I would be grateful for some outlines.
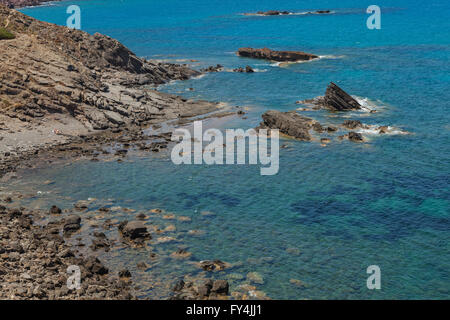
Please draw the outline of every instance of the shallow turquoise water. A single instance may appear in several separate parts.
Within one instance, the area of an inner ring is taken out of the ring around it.
[[[242,261],[243,265],[232,271],[244,274],[254,270],[264,276],[264,284],[257,287],[273,298],[291,299],[312,298],[400,298],[404,299],[429,298],[448,299],[450,295],[450,250],[449,133],[450,69],[449,22],[444,13],[450,10],[449,2],[443,1],[432,4],[415,1],[378,1],[382,11],[382,30],[367,30],[365,8],[372,3],[368,1],[286,1],[282,5],[269,1],[151,1],[136,0],[132,1],[75,1],[82,9],[82,29],[92,33],[97,31],[117,38],[141,56],[162,59],[197,59],[201,66],[220,63],[228,68],[250,65],[260,71],[254,74],[216,73],[194,80],[166,85],[162,90],[187,96],[225,102],[250,108],[247,120],[233,119],[220,127],[254,127],[260,120],[261,113],[268,109],[291,110],[296,108],[295,101],[322,95],[329,81],[334,81],[356,96],[371,99],[379,113],[351,114],[365,123],[395,126],[414,133],[410,135],[368,136],[370,142],[360,145],[347,142],[334,142],[324,149],[316,142],[308,143],[285,141],[290,147],[280,151],[280,170],[277,176],[259,176],[259,166],[175,166],[165,157],[140,157],[124,163],[78,162],[68,166],[59,165],[29,172],[12,187],[51,192],[39,196],[41,206],[57,203],[64,206],[75,200],[89,198],[114,199],[114,203],[139,210],[161,207],[178,214],[192,217],[191,225],[179,229],[203,229],[207,235],[188,239],[188,244],[195,260],[217,258],[232,262]],[[235,57],[234,52],[242,46],[300,50],[326,56],[317,61],[280,67],[265,62]],[[289,10],[297,12],[330,8],[337,12],[331,16],[247,17],[238,13],[274,9]],[[73,2],[64,1],[51,6],[21,10],[41,20],[65,24],[65,7]],[[374,292],[366,288],[366,267],[373,264],[381,266],[382,289]],[[341,123],[347,115],[332,115],[326,112],[304,112],[309,116],[330,124]],[[174,266],[171,275],[183,275],[190,267]],[[292,285],[289,279],[299,279],[307,285],[299,288]],[[136,257],[128,251],[124,264],[133,264]],[[216,212],[214,217],[202,217],[200,211]],[[53,185],[42,185],[41,180],[55,180]],[[299,254],[293,254],[290,248],[298,248]],[[196,91],[185,91],[192,86]]]

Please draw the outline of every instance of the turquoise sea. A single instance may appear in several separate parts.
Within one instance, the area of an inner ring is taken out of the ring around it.
[[[183,82],[174,82],[159,89],[167,92],[248,107],[247,119],[211,120],[211,125],[221,128],[251,128],[258,124],[264,111],[270,109],[286,111],[297,108],[295,101],[323,95],[329,82],[333,81],[379,112],[373,113],[334,114],[324,111],[311,111],[302,113],[328,124],[338,124],[349,118],[371,124],[395,126],[412,134],[381,136],[365,133],[369,142],[361,144],[335,140],[324,148],[317,142],[282,141],[289,147],[280,151],[280,170],[276,176],[260,176],[259,166],[237,165],[212,166],[200,165],[175,166],[166,155],[130,157],[122,163],[80,161],[69,164],[57,164],[26,172],[6,188],[28,191],[36,195],[30,202],[33,206],[46,208],[53,204],[68,208],[77,200],[93,198],[140,212],[156,207],[191,218],[191,222],[175,222],[180,243],[155,244],[155,250],[170,252],[184,244],[192,254],[190,260],[219,259],[235,264],[234,268],[213,274],[216,278],[229,279],[233,288],[244,282],[247,272],[258,272],[264,280],[255,287],[274,299],[450,299],[450,114],[450,26],[448,1],[380,0],[375,3],[381,7],[381,30],[368,30],[366,9],[374,1],[325,0],[321,1],[179,0],[156,1],[138,0],[81,1],[66,1],[20,11],[42,20],[65,25],[67,5],[75,4],[81,7],[82,29],[90,33],[99,32],[118,39],[140,56],[189,64],[197,68],[219,63],[230,69],[249,65],[260,71],[253,74],[222,72]],[[162,259],[146,272],[136,272],[136,262],[148,260],[148,251],[122,248],[114,252],[118,258],[106,262],[131,269],[135,281],[141,285],[140,297],[159,298],[168,295],[144,284],[159,278],[172,284],[185,274],[195,275],[198,269],[187,261]],[[320,60],[281,67],[268,62],[236,57],[234,51],[243,46],[304,51],[321,55]],[[269,17],[245,16],[241,13],[273,9],[300,12],[329,8],[335,13],[328,15],[294,15]],[[377,264],[381,270],[381,290],[368,290],[366,268]],[[132,219],[135,213],[119,212],[116,219]],[[204,235],[193,237],[187,232],[194,229],[203,230]],[[296,285],[292,279],[300,280],[303,285]],[[204,210],[216,215],[201,215]],[[50,179],[54,184],[41,184]]]

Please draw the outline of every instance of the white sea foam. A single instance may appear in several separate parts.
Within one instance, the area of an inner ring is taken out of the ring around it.
[[[366,97],[352,96],[361,106],[363,112],[370,112],[376,110],[377,112],[380,108],[381,109],[385,108],[385,105],[380,101],[376,101],[376,102]]]
[[[333,55],[319,55],[319,58],[315,58],[310,60],[290,61],[284,62],[273,62],[269,64],[270,66],[275,67],[285,67],[289,65],[294,64],[307,63],[317,61],[323,59],[341,59],[345,57],[346,56],[341,55],[337,56]]]
[[[363,128],[359,128],[355,131],[362,134],[367,135],[405,135],[410,134],[410,133],[399,128],[392,126],[372,125],[364,125],[364,127]],[[383,129],[384,133],[380,134],[380,127],[384,127]]]

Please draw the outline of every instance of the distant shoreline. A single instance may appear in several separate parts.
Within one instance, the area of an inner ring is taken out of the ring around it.
[[[29,7],[32,7],[45,4],[46,3],[55,2],[61,0],[50,0],[52,1],[44,0],[0,0],[0,4],[6,5],[7,6],[12,9],[17,9]]]

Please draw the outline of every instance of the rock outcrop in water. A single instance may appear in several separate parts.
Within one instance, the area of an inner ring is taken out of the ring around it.
[[[311,136],[309,131],[315,127],[317,127],[318,122],[310,118],[305,117],[301,115],[294,111],[284,112],[273,110],[269,110],[262,115],[263,120],[260,125],[257,129],[278,129],[283,134],[305,141],[311,141]]]
[[[272,50],[268,48],[257,49],[251,48],[239,48],[237,54],[238,56],[250,58],[270,60],[280,62],[289,62],[306,61],[314,59],[319,58],[319,56],[312,54],[307,53],[298,51],[278,51]]]
[[[324,98],[324,105],[331,109],[338,111],[355,110],[361,109],[361,105],[357,101],[338,86],[335,83],[331,82],[327,88]]]
[[[318,108],[325,108],[334,111],[338,111],[361,110],[361,105],[351,96],[334,83],[332,81],[326,89],[325,96],[315,98],[310,100],[306,100],[297,102],[303,104],[310,104],[314,105]]]

